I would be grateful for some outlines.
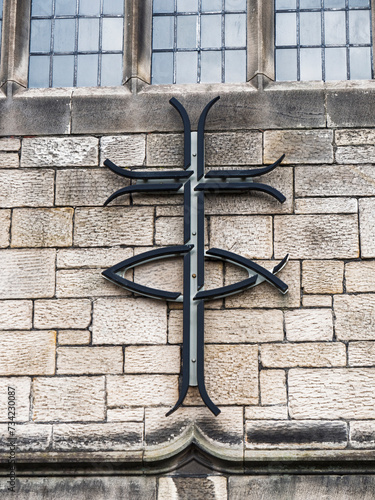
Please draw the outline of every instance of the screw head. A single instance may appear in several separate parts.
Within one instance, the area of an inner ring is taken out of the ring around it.
[[[196,278],[196,274],[192,274],[192,277],[195,278]]]
[[[196,362],[196,359],[193,358],[191,361],[194,363]]]

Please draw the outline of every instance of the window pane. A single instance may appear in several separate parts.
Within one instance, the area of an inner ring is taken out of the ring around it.
[[[279,81],[293,81],[297,80],[297,49],[276,49],[276,79]]]
[[[167,52],[165,53],[154,53],[152,57],[152,82],[155,84],[173,84],[173,52]]]
[[[301,45],[321,45],[321,16],[320,12],[302,12],[300,15],[300,41]]]
[[[122,85],[122,67],[123,69],[122,61],[123,59],[122,54],[103,54],[102,57],[101,80],[101,86],[118,86]]]
[[[177,0],[177,11],[180,12],[197,12],[198,10],[198,0]]]
[[[321,8],[321,0],[300,0],[300,9],[312,9]]]
[[[371,51],[369,47],[363,47],[359,48],[349,48],[350,56],[350,79],[372,79],[371,70]]]
[[[228,11],[242,11],[246,10],[246,0],[225,0],[225,10]]]
[[[52,14],[52,0],[33,0],[32,5],[32,16],[51,16]]]
[[[153,49],[164,49],[173,48],[174,36],[174,18],[167,16],[165,17],[154,17],[153,22]]]
[[[99,47],[99,19],[86,19],[80,18],[79,23],[78,51],[98,51]]]
[[[246,45],[246,14],[229,14],[225,16],[225,43],[226,47],[242,47]]]
[[[246,82],[246,50],[225,50],[225,82]]]
[[[176,52],[176,83],[197,83],[197,52]]]
[[[328,48],[325,52],[325,71],[326,75],[325,77],[326,81],[333,80],[346,80],[347,78],[346,48]]]
[[[174,0],[154,0],[153,8],[153,12],[156,13],[173,13],[174,11]]]
[[[110,15],[123,15],[124,13],[124,0],[104,0],[103,7],[103,14]]]
[[[221,83],[221,65],[222,67],[221,59],[221,51],[209,51],[201,53],[201,83]]]
[[[369,6],[369,0],[349,0],[349,7],[352,8],[364,7],[368,8]]]
[[[301,80],[322,80],[322,57],[321,59],[322,50],[319,48],[312,49],[300,49],[300,76]]]
[[[325,40],[327,45],[346,45],[346,17],[344,11],[333,11],[331,12],[325,12]]]
[[[55,14],[56,16],[65,15],[75,15],[76,13],[76,4],[77,4],[76,0],[55,0]]]
[[[99,16],[100,14],[100,0],[80,0],[79,5],[80,5],[79,10],[80,15]]]
[[[195,48],[197,45],[197,16],[191,15],[189,16],[177,16],[177,48]]]
[[[222,0],[202,0],[202,11],[204,12],[217,11],[221,11],[222,9]]]
[[[57,56],[53,57],[53,68],[52,87],[73,87],[74,69],[74,55],[64,55],[62,56]]]
[[[29,88],[49,87],[49,80],[50,60],[50,56],[30,56],[29,65]]]
[[[103,26],[102,51],[121,51],[123,47],[123,20],[120,18],[103,18]]]
[[[50,52],[51,36],[51,20],[32,20],[31,25],[31,33],[30,50],[33,52]]]
[[[352,44],[369,44],[371,40],[370,37],[370,11],[366,10],[367,11],[349,11],[349,42]]]
[[[222,41],[221,27],[222,15],[201,15],[201,47],[204,48],[217,47],[221,47]]]
[[[74,51],[75,43],[75,19],[55,19],[54,46],[54,52],[70,52]]]
[[[324,0],[324,7],[327,8],[345,8],[345,0]]]
[[[98,86],[97,76],[98,78],[98,57],[97,53],[92,55],[78,55],[77,72],[77,86],[81,87],[90,86]]]
[[[296,0],[276,0],[276,10],[283,9],[296,9]],[[302,1],[304,0],[300,0]]]
[[[276,46],[281,46],[296,45],[297,38],[296,37],[296,13],[280,13],[276,15]]]

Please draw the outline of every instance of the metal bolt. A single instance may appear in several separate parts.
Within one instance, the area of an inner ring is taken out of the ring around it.
[[[196,274],[192,274],[192,277],[195,278],[196,278]]]
[[[193,153],[193,157],[196,157],[196,155],[197,154]]]
[[[194,364],[196,361],[196,359],[193,358],[192,361]]]
[[[192,235],[195,236],[196,236],[196,232],[193,232]]]

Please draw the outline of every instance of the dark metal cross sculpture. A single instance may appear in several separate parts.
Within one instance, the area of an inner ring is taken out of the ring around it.
[[[141,172],[122,169],[107,159],[104,164],[118,175],[131,179],[135,183],[119,190],[108,198],[105,205],[122,195],[139,192],[156,193],[160,192],[182,193],[184,197],[184,245],[166,247],[149,251],[125,260],[106,270],[102,274],[111,281],[137,294],[157,299],[183,303],[183,335],[182,380],[177,403],[166,415],[173,413],[184,402],[189,386],[197,386],[203,401],[216,416],[221,412],[211,400],[205,388],[204,371],[204,301],[226,297],[267,281],[285,295],[289,287],[275,275],[287,264],[288,255],[271,272],[250,260],[228,251],[212,248],[205,253],[204,246],[204,196],[206,192],[262,191],[283,203],[286,199],[279,191],[265,184],[253,182],[252,178],[272,171],[281,163],[284,155],[272,165],[262,168],[247,170],[211,170],[205,174],[204,149],[204,131],[206,118],[209,110],[220,97],[217,97],[207,104],[200,117],[197,132],[191,132],[190,120],[185,109],[177,99],[173,98],[169,101],[180,114],[184,127],[184,171],[162,171]],[[183,293],[165,291],[144,286],[130,281],[124,277],[127,270],[148,262],[174,256],[183,256],[184,261],[183,284]],[[204,264],[205,256],[234,264],[245,269],[249,275],[247,279],[231,285],[204,291]]]

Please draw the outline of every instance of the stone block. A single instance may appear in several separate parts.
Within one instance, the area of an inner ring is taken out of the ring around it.
[[[157,261],[157,263],[153,262],[139,266],[134,269],[134,281],[138,284],[140,284],[154,288],[183,293],[183,258],[167,258],[169,259]]]
[[[252,421],[246,421],[246,448],[251,449],[261,449],[265,450],[276,449],[315,449],[344,448],[347,446],[348,436],[347,424],[343,422],[322,421],[314,422],[309,420],[296,422],[290,421],[284,421],[271,420],[262,422]]]
[[[180,167],[184,167],[184,155],[183,134],[149,134],[147,137],[147,157],[146,164],[149,166],[160,166],[165,167],[169,166]]]
[[[375,240],[374,236],[375,232],[375,198],[370,198],[368,199],[363,199],[359,200],[360,227],[361,229],[360,237],[361,249],[361,257],[366,258],[370,258],[375,257]]]
[[[217,133],[207,133],[205,136],[205,162],[207,166],[213,166],[258,165],[262,164],[262,133],[259,131],[249,131],[243,132],[235,131],[237,132]],[[269,163],[272,163],[278,159],[277,157]]]
[[[295,261],[289,261],[285,267],[277,276],[289,286],[288,291],[284,296],[276,289],[266,282],[242,293],[226,298],[225,301],[227,308],[278,308],[299,307],[301,294],[300,283],[300,263]],[[227,285],[247,278],[248,274],[244,270],[227,264],[226,269],[225,284]],[[259,264],[271,271],[276,264],[276,261],[255,261]]]
[[[227,309],[223,310],[205,310],[205,343],[230,343],[267,342],[282,341],[284,337],[283,328],[283,315],[281,311],[260,311],[249,309],[236,309],[234,310]],[[168,339],[169,343],[182,343],[182,311],[172,310],[169,314],[169,318]]]
[[[350,422],[350,443],[353,448],[358,449],[375,449],[375,421],[363,421],[361,422]]]
[[[206,215],[236,215],[293,213],[293,175],[292,168],[284,167],[276,169],[265,177],[254,178],[254,181],[267,184],[279,190],[286,197],[286,201],[282,204],[270,196],[264,193],[252,191],[242,193],[240,192],[233,194],[223,192],[218,194],[207,194],[205,198],[205,211]]]
[[[335,327],[336,337],[341,340],[373,340],[375,335],[375,294],[365,294],[363,295],[352,295],[334,296]]]
[[[255,258],[264,259],[271,258],[273,253],[272,234],[272,218],[265,216],[254,216],[250,217],[242,216],[215,216],[210,218],[210,247],[218,247],[241,255],[247,258]]]
[[[159,480],[158,495],[158,500],[175,498],[179,500],[188,500],[202,498],[216,500],[227,500],[227,478],[223,476],[214,476],[201,477],[161,477]]]
[[[123,373],[123,354],[122,347],[91,347],[61,347],[57,349],[57,374],[71,374],[75,375],[82,374],[94,374]]]
[[[33,306],[32,301],[20,300],[9,300],[5,301],[0,301],[0,330],[6,330],[31,329],[32,327],[32,316]]]
[[[49,169],[33,170],[28,171],[20,170],[0,170],[0,184],[3,188],[0,192],[0,208],[27,207],[38,207],[53,206],[54,202],[54,171]]]
[[[144,408],[143,407],[139,408],[115,408],[107,410],[107,422],[143,422],[144,418]]]
[[[17,460],[17,453],[34,452],[47,451],[50,446],[52,435],[52,425],[43,425],[25,424],[16,426],[16,462]],[[0,452],[5,452],[9,457],[9,433],[7,424],[0,424]],[[19,495],[19,491],[17,491],[17,496],[23,500]],[[2,494],[1,492],[2,498],[4,498]]]
[[[339,475],[317,474],[310,475],[300,474],[268,474],[270,475],[238,476],[230,476],[229,481],[230,500],[252,500],[277,498],[279,500],[312,500],[315,498],[323,499],[352,500],[371,500],[372,493],[375,486],[375,479],[372,475],[362,474],[337,474]]]
[[[302,264],[302,284],[304,293],[321,294],[328,294],[343,293],[344,263],[339,261],[327,261],[317,260],[313,261],[305,260]]]
[[[130,292],[112,283],[104,278],[101,273],[103,269],[76,269],[74,270],[61,270],[56,273],[56,297],[60,298],[63,297],[67,298],[72,297],[84,297],[130,295]]]
[[[8,378],[0,377],[0,422],[9,422],[8,413],[8,387],[15,389],[15,408],[16,422],[25,422],[29,421],[31,381],[31,378],[18,376]]]
[[[20,500],[46,500],[53,497],[57,500],[63,499],[68,500],[67,494],[71,494],[75,500],[86,500],[88,497],[90,500],[115,499],[128,498],[134,500],[156,500],[157,491],[156,486],[156,477],[136,476],[101,476],[97,475],[93,477],[88,476],[80,477],[74,477],[70,476],[66,477],[26,477],[16,481],[17,494]],[[6,481],[0,484],[0,490],[3,500],[10,500],[14,498],[14,493],[7,490]],[[40,496],[42,491],[44,499]]]
[[[299,342],[308,341],[331,341],[333,338],[333,324],[332,311],[329,309],[317,309],[302,309],[286,311],[285,314],[285,322],[286,336],[289,341]]]
[[[372,127],[375,125],[373,100],[374,92],[368,85],[357,87],[349,86],[346,88],[329,90],[326,95],[326,101],[327,127],[346,128]]]
[[[0,246],[1,248],[5,248],[9,246],[10,238],[10,220],[11,214],[10,210],[1,209],[0,212]]]
[[[319,197],[342,196],[346,197],[359,196],[367,196],[375,194],[375,175],[372,166],[366,165],[326,165],[322,166],[298,166],[295,170],[295,187],[296,197],[311,197],[315,196]],[[320,203],[327,203],[323,199]]]
[[[78,246],[108,246],[131,245],[149,246],[153,244],[153,208],[133,207],[126,208],[120,207],[118,208],[82,208],[76,209],[75,215],[74,244]]]
[[[54,208],[52,209],[17,209],[13,210],[11,237],[11,247],[64,247],[72,245],[73,220],[73,208]]]
[[[106,136],[101,138],[100,142],[101,154],[101,163],[102,165],[107,158],[120,167],[143,166],[145,161],[146,143],[146,136],[142,134],[138,134],[136,135]]]
[[[181,364],[180,363],[180,348],[177,346],[166,346],[131,346],[125,347],[125,373],[139,374],[146,373],[175,374],[180,373]]]
[[[308,367],[334,367],[346,366],[346,345],[340,342],[327,343],[317,342],[312,343],[305,343],[265,344],[260,347],[261,357],[261,362],[264,367],[275,368]]]
[[[84,268],[103,268],[110,267],[124,260],[133,256],[133,248],[74,248],[70,249],[59,249],[57,252],[57,269]]]
[[[375,142],[375,133],[373,129],[344,129],[340,130],[335,130],[335,141],[337,146],[349,145],[353,146],[357,145],[374,144]]]
[[[285,405],[287,402],[286,375],[284,370],[260,370],[260,400],[262,405]]]
[[[19,155],[15,153],[0,153],[0,168],[18,168],[19,166]]]
[[[348,347],[348,362],[349,366],[371,366],[375,365],[375,342],[371,341],[359,341],[357,342],[349,342]]]
[[[373,389],[375,381],[375,368],[332,368],[330,369],[290,369],[288,379],[289,411],[292,419],[372,419],[375,411],[375,395]]]
[[[184,240],[183,231],[184,233],[183,218],[181,217],[161,217],[156,219],[155,226],[155,241],[156,245],[164,246],[171,245],[180,245],[184,243],[183,238]],[[207,223],[205,223],[205,241],[209,240],[208,239],[207,232]]]
[[[61,424],[55,424],[53,427],[53,449],[57,451],[76,451],[77,449],[81,451],[118,451],[142,449],[143,423],[130,422],[122,423],[117,423]]]
[[[273,163],[283,154],[285,154],[284,164],[301,163],[317,164],[322,163],[333,163],[333,131],[329,130],[280,130],[276,131],[266,131],[264,134],[264,163]]]
[[[5,299],[27,298],[29,299],[36,298],[53,297],[55,289],[55,267],[56,251],[52,249],[40,249],[30,250],[27,249],[23,250],[0,250],[0,274],[3,278],[0,282],[0,298]]]
[[[356,215],[308,215],[290,216],[286,215],[284,216],[275,216],[274,227],[275,234],[274,238],[275,254],[275,258],[282,258],[288,252],[291,259],[314,259],[356,258],[359,256],[358,235],[358,220]]]
[[[295,214],[343,214],[358,213],[358,201],[354,198],[300,198],[295,200]]]
[[[167,309],[166,304],[161,301],[155,301],[150,299],[138,298],[115,298],[111,299],[99,299],[94,303],[93,326],[93,344],[162,344],[166,343],[167,335]]]
[[[15,138],[11,137],[5,137],[0,139],[0,151],[17,151],[21,148],[21,143],[20,139]]]
[[[253,345],[205,345],[205,382],[208,394],[215,404],[220,405],[256,404],[258,401],[258,347]]]
[[[363,145],[361,146],[347,146],[337,147],[336,154],[336,161],[340,164],[352,164],[375,163],[375,145]]]
[[[375,261],[360,261],[358,262],[350,262],[345,264],[345,271],[346,291],[350,293],[351,292],[375,292]]]
[[[87,377],[85,376],[80,376],[76,377],[65,377],[51,378],[41,377],[34,379],[33,386],[33,395],[34,399],[33,410],[33,421],[38,422],[56,421],[59,422],[82,421],[97,421],[105,419],[105,376],[99,376]]]
[[[128,406],[137,406],[168,405],[174,406],[178,398],[178,377],[175,375],[127,375],[115,375],[107,377],[107,403],[109,407]]]
[[[102,207],[104,203],[109,197],[112,194],[122,187],[129,185],[129,181],[115,174],[108,169],[71,169],[67,170],[59,170],[56,174],[56,206],[97,206]],[[123,196],[111,202],[111,205],[129,205],[130,196]]]
[[[245,420],[284,420],[288,419],[288,410],[286,406],[250,406],[245,408]]]
[[[221,413],[215,417],[207,407],[182,407],[170,416],[165,415],[170,408],[165,406],[158,408],[145,408],[145,433],[146,453],[157,458],[159,448],[164,449],[168,446],[172,449],[176,447],[180,448],[182,443],[188,439],[193,428],[197,429],[198,439],[204,447],[214,449],[217,453],[221,451],[225,456],[242,459],[243,453],[243,409],[237,406],[231,407],[221,407]]]
[[[67,166],[72,167],[93,166],[98,165],[98,139],[94,137],[34,137],[23,139],[22,148],[21,167],[63,167]]]
[[[39,300],[35,302],[34,321],[35,326],[42,329],[51,328],[87,328],[91,322],[91,301],[86,299],[77,300],[71,299],[58,299],[56,300]]]
[[[332,296],[326,295],[304,295],[302,298],[302,303],[303,307],[310,307],[308,308],[316,307],[320,307],[318,308],[325,307],[332,308],[332,305],[333,301]]]
[[[0,375],[6,376],[11,375],[53,375],[55,371],[56,335],[56,331],[2,331],[0,334]]]
[[[91,335],[90,331],[84,330],[60,330],[58,333],[58,343],[61,345],[75,345],[88,344],[90,343]]]

